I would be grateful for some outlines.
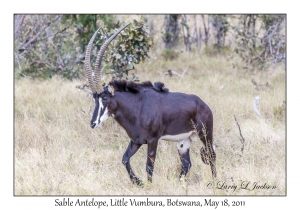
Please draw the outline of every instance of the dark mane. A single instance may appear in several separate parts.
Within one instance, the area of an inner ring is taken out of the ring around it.
[[[164,83],[160,82],[155,82],[154,85],[154,89],[160,92],[169,92],[169,91],[166,87],[165,89]]]
[[[144,89],[147,89],[152,88],[157,91],[160,92],[168,92],[168,88],[164,88],[164,84],[160,82],[155,82],[154,85],[149,81],[144,82],[140,83],[133,82],[124,80],[114,80],[110,82],[109,85],[111,85],[114,87],[115,91],[137,93]]]

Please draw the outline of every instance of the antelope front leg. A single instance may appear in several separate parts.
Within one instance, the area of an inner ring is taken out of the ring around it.
[[[132,141],[130,141],[130,142],[127,149],[124,154],[122,160],[122,162],[125,166],[132,182],[135,184],[140,185],[142,184],[139,178],[136,177],[131,168],[130,163],[130,159],[137,151],[141,146],[141,144],[137,144]]]
[[[155,160],[156,156],[157,147],[158,143],[158,140],[155,140],[149,143],[148,144],[147,161],[146,165],[146,169],[148,176],[148,181],[151,182],[152,182],[152,178],[154,167]]]

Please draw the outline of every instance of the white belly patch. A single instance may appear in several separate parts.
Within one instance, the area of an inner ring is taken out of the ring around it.
[[[185,133],[174,135],[169,135],[161,136],[159,140],[163,140],[170,141],[178,142],[189,138],[193,141],[197,141],[199,139],[196,132],[195,131],[191,131],[187,133]]]
[[[188,149],[190,148],[191,144],[192,141],[196,141],[199,139],[197,134],[195,131],[191,131],[187,133],[184,133],[176,135],[167,135],[163,136],[158,140],[163,140],[177,142],[177,148],[179,152],[181,155],[187,152]]]

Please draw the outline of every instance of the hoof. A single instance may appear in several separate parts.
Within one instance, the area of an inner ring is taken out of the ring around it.
[[[140,181],[137,185],[137,186],[142,187],[144,187],[144,183]]]
[[[132,183],[138,186],[142,186],[143,188],[144,185],[142,181],[135,177],[136,178],[132,179]]]
[[[186,181],[186,176],[185,175],[181,175],[180,177],[179,175],[179,181],[181,182]]]

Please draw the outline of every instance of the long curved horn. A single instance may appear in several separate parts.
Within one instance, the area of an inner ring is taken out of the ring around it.
[[[86,77],[87,75],[89,85],[93,93],[97,92],[96,91],[94,84],[94,81],[92,75],[91,64],[90,59],[91,55],[91,51],[93,43],[94,40],[98,32],[101,28],[101,26],[94,34],[90,40],[87,47],[85,57],[85,67]]]
[[[95,77],[96,91],[99,93],[103,91],[103,89],[101,85],[100,86],[101,76],[100,67],[102,59],[103,56],[106,49],[113,39],[123,30],[128,26],[130,25],[130,23],[120,29],[107,40],[105,42],[101,47],[99,51],[96,59],[95,68]]]

